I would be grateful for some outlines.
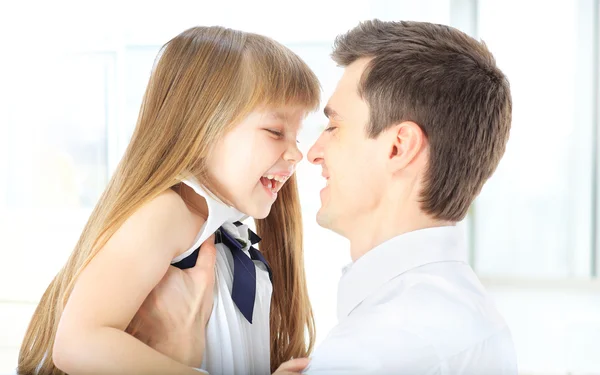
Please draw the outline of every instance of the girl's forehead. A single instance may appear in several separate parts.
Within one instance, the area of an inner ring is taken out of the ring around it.
[[[260,111],[265,118],[269,120],[278,121],[287,124],[296,125],[304,119],[308,113],[308,109],[298,106],[285,106],[283,107],[270,107],[262,108]]]

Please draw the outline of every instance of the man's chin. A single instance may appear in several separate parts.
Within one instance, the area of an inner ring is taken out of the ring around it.
[[[322,227],[326,229],[330,229],[331,228],[330,223],[331,225],[331,221],[329,216],[325,211],[324,207],[322,205],[321,207],[317,213],[316,218],[317,224]]]

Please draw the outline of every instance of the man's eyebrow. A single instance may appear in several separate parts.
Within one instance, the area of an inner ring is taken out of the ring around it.
[[[326,106],[324,109],[324,113],[325,115],[328,119],[332,117],[340,117],[338,113],[333,109],[329,106]]]

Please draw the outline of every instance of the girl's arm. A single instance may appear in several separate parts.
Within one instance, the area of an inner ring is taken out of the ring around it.
[[[88,374],[184,374],[197,375],[198,371],[179,363],[151,348],[124,331],[148,295],[166,273],[172,259],[189,247],[195,237],[192,220],[185,204],[177,194],[169,190],[142,207],[124,223],[81,273],[67,302],[60,321],[53,351],[53,360],[58,368],[71,375]]]
[[[211,314],[213,305],[213,290],[215,282],[216,249],[215,244],[215,236],[211,235],[201,246],[195,266],[184,270],[171,266],[163,278],[146,299],[130,323],[126,331],[156,350],[179,362],[195,368],[201,367],[206,340],[204,333]]]

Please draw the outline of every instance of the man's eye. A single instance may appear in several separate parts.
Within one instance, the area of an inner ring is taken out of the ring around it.
[[[327,132],[331,132],[337,128],[338,127],[330,126],[326,128],[325,131]]]

